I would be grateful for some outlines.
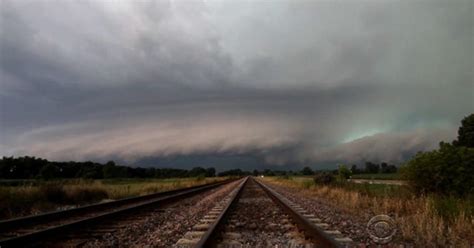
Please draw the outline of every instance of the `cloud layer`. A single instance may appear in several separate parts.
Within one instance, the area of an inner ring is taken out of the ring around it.
[[[214,153],[259,153],[270,163],[383,160],[398,162],[417,151],[431,149],[441,140],[454,139],[459,121],[473,110],[474,88],[473,5],[469,0],[405,2],[388,1],[368,2],[341,1],[337,2],[295,1],[258,2],[252,1],[142,1],[138,3],[102,1],[7,1],[0,2],[0,155],[32,155],[61,160],[107,159],[112,158],[132,163],[146,157]]]

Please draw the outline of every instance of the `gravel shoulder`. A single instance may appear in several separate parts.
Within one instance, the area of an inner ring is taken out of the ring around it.
[[[371,239],[366,232],[366,227],[367,223],[372,216],[375,216],[371,213],[360,213],[360,215],[356,216],[345,211],[319,198],[310,197],[302,191],[297,189],[283,186],[275,184],[265,179],[264,183],[290,200],[298,204],[310,213],[315,215],[326,223],[330,225],[330,229],[338,230],[346,236],[350,238],[362,246],[373,244]]]

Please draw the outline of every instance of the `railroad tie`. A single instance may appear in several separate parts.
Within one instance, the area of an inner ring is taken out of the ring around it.
[[[185,238],[180,238],[175,245],[180,248],[184,248],[193,247],[198,241],[199,243],[200,238],[189,239]]]
[[[335,241],[343,245],[343,246],[347,246],[353,241],[350,237],[346,237],[338,230],[329,230],[330,225],[326,223],[323,223],[321,219],[316,217],[314,214],[311,214],[305,209],[298,204],[293,202],[281,194],[267,186],[262,184],[263,187],[267,189],[273,194],[279,197],[282,202],[288,206],[294,211],[299,213],[306,219],[312,223],[319,228],[323,229],[324,233],[330,236]],[[296,235],[292,231],[284,235],[289,236]],[[290,226],[288,225],[288,231]],[[287,222],[288,220],[284,221]]]
[[[192,229],[196,231],[203,231],[207,230],[210,226],[210,224],[196,224]]]

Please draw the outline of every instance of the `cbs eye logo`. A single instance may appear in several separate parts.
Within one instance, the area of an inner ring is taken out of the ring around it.
[[[396,232],[396,226],[394,220],[390,216],[386,215],[378,215],[371,218],[368,223],[366,230],[369,235],[374,242],[380,244],[385,244],[391,241]]]

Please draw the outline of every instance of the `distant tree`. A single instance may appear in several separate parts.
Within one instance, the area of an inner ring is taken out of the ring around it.
[[[395,173],[399,170],[398,169],[395,165],[388,165],[387,170],[386,168],[386,173]]]
[[[205,176],[208,177],[214,177],[216,176],[216,172],[215,168],[211,167],[209,168],[207,168],[206,171]]]
[[[71,161],[67,162],[60,162],[62,163],[54,162],[49,162],[51,163],[62,169],[61,176],[63,178],[75,178],[78,174],[81,168],[81,165],[82,164]]]
[[[55,178],[58,178],[60,174],[60,172],[59,168],[50,163],[49,163],[40,169],[40,177],[47,180]]]
[[[220,172],[218,175],[219,176],[241,176],[248,175],[252,174],[250,172],[246,172],[245,170],[245,172],[240,169],[232,169],[234,170],[229,170]]]
[[[380,172],[383,173],[396,173],[398,169],[397,168],[395,165],[390,165],[385,162],[382,162],[380,165]]]
[[[121,173],[120,173],[121,168],[114,165],[116,164],[112,161],[110,161],[105,164],[102,169],[103,171],[103,177],[106,178],[115,178],[120,177]]]
[[[263,172],[264,175],[267,176],[275,176],[275,174],[272,170],[268,169],[265,169]]]
[[[206,175],[206,169],[205,169],[201,167],[196,167],[192,168],[188,173],[188,176],[193,177],[202,176]]]
[[[275,176],[287,176],[290,174],[286,171],[278,170],[274,170],[276,171],[273,171]]]
[[[258,170],[254,169],[256,170],[253,170],[252,175],[254,176],[258,176],[260,174]]]
[[[100,167],[94,167],[87,169],[83,175],[82,176],[83,178],[98,179],[102,179],[103,177],[102,171]]]
[[[375,164],[371,162],[366,162],[365,165],[365,172],[368,173],[378,173],[379,171],[380,166],[377,164]]]
[[[116,163],[113,161],[109,161],[104,165],[107,166],[116,166]]]
[[[138,168],[128,168],[129,174],[132,176],[130,177],[141,178],[146,178],[148,173],[146,168],[136,167]]]
[[[150,178],[154,177],[155,173],[156,173],[156,169],[154,168],[147,168],[146,171],[146,178]]]
[[[338,169],[338,176],[341,181],[344,181],[350,177],[351,173],[351,171],[347,168],[348,167],[344,165],[340,165]]]
[[[103,172],[102,168],[100,164],[94,164],[94,163],[90,161],[86,161],[88,162],[81,163],[79,167],[80,168],[76,176],[78,177],[90,179],[98,179],[103,178]]]
[[[305,175],[312,175],[314,174],[313,170],[309,167],[304,167],[301,171],[302,174]]]
[[[454,146],[463,146],[473,148],[474,146],[474,113],[466,117],[461,121],[461,125],[458,130],[458,135],[457,140],[453,141]]]
[[[49,161],[39,158],[26,156],[24,157],[20,157],[16,158],[12,157],[2,157],[0,160],[0,178],[9,178],[13,179],[14,178],[23,179],[34,178],[39,176],[39,172]]]
[[[357,167],[357,165],[353,164],[351,168],[351,170],[352,174],[356,174],[360,173],[360,171]]]
[[[167,168],[163,168],[161,169],[156,169],[155,172],[155,177],[158,178],[180,178],[189,176],[189,174],[187,170],[179,169]]]

